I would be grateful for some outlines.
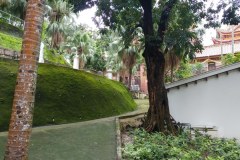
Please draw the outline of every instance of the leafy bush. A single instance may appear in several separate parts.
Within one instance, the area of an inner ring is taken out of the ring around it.
[[[182,79],[187,78],[192,76],[192,68],[190,64],[188,63],[181,62],[179,67],[177,71],[176,70],[175,75],[176,79]]]
[[[240,53],[236,53],[235,55],[231,54],[227,54],[223,56],[221,60],[224,65],[229,65],[235,63],[240,62]]]
[[[204,135],[196,131],[194,138],[193,139],[189,133],[185,132],[177,136],[167,135],[160,133],[154,133],[150,134],[142,130],[138,129],[133,132],[134,140],[133,144],[127,144],[123,149],[123,158],[129,160],[179,160],[179,159],[184,160],[236,160],[240,159],[240,147],[238,143],[237,143],[235,139],[230,139],[214,138],[208,135]]]

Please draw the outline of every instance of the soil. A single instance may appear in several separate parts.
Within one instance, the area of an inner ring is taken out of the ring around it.
[[[120,121],[121,140],[121,144],[123,148],[126,144],[130,143],[133,143],[133,135],[131,134],[134,129],[142,127],[144,118],[144,114],[140,114],[142,115],[133,115],[126,118],[121,118]]]

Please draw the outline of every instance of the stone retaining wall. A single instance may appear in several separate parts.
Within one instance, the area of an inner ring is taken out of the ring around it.
[[[20,55],[20,52],[15,51],[3,48],[0,47],[0,57],[5,58],[11,59],[18,60]]]

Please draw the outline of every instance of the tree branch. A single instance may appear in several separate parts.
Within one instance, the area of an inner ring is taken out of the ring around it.
[[[158,26],[158,32],[159,40],[160,42],[158,43],[162,43],[163,42],[163,38],[166,30],[167,29],[169,24],[170,14],[174,6],[177,2],[179,0],[169,0],[166,4],[162,12]]]

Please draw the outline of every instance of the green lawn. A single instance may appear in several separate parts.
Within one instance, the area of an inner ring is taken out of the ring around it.
[[[93,121],[92,122],[80,123],[56,126],[42,127],[34,129],[33,132],[30,143],[30,151],[29,160],[114,160],[116,156],[116,141],[115,137],[116,133],[115,128],[115,122],[113,118],[109,118],[109,119]],[[6,141],[6,133],[0,133],[0,159],[3,159]]]
[[[64,67],[59,67],[48,64],[40,64],[39,66],[36,95],[36,102],[34,112],[34,116],[33,125],[36,126],[71,123],[95,119],[117,115],[131,111],[136,110],[136,104],[131,97],[131,95],[123,85],[115,81],[109,80],[101,76],[96,75]],[[17,61],[2,59],[0,59],[0,131],[7,131],[10,117],[11,108],[16,80],[17,65]]]

